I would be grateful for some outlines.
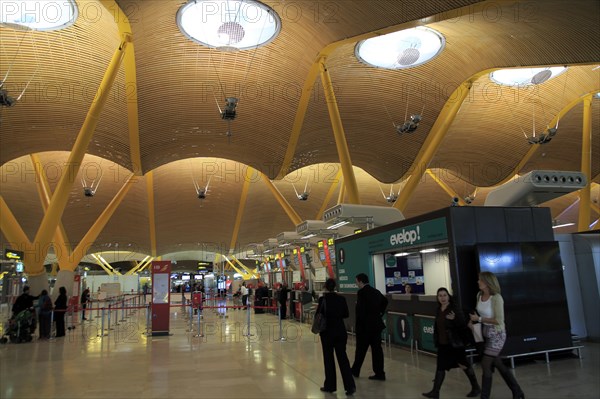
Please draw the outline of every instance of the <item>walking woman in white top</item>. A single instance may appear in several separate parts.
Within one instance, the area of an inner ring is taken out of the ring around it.
[[[471,323],[477,322],[482,323],[483,335],[485,339],[485,346],[481,364],[483,372],[481,390],[481,399],[489,399],[492,385],[492,376],[494,367],[499,371],[502,377],[513,394],[513,399],[524,399],[525,396],[514,376],[505,366],[499,356],[506,340],[506,332],[504,320],[504,301],[500,294],[501,290],[496,276],[490,272],[481,272],[479,275],[478,286],[480,290],[477,296],[477,304],[476,309],[478,314],[473,313],[469,315]]]

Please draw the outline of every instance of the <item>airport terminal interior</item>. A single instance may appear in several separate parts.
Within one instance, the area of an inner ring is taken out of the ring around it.
[[[417,398],[431,389],[436,360],[431,342],[436,289],[445,285],[466,310],[474,305],[478,270],[502,270],[512,348],[529,347],[527,356],[506,357],[528,398],[600,398],[600,328],[597,315],[600,286],[600,1],[589,0],[0,0],[0,315],[0,398],[299,398],[345,397],[339,372],[336,394],[320,392],[324,376],[320,340],[309,327],[326,278],[334,277],[350,308],[348,356],[354,358],[355,275],[363,271],[390,300],[384,349],[387,381],[370,381],[370,354],[357,380],[356,398]],[[69,298],[66,336],[39,339],[39,327],[30,338],[10,323],[12,303],[27,285],[35,296],[46,288],[54,302],[62,285]],[[246,281],[253,293],[265,283],[274,302],[278,286],[290,286],[289,317],[280,323],[272,301],[264,313],[243,310],[234,292]],[[463,398],[469,389],[466,377],[456,369],[449,373],[440,393],[443,398]],[[546,324],[561,331],[569,343],[548,351]],[[510,391],[496,374],[491,396],[511,398]],[[91,303],[83,320],[79,302],[84,288],[90,289]],[[204,310],[195,313],[200,286],[205,289]],[[554,321],[548,309],[559,310]]]

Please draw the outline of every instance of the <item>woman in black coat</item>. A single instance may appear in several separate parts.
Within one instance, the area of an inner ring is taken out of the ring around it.
[[[471,384],[471,391],[465,396],[470,397],[480,396],[481,390],[473,369],[467,360],[464,348],[468,330],[465,318],[459,308],[455,306],[452,297],[446,288],[442,287],[437,290],[437,294],[438,308],[436,312],[436,317],[434,325],[434,341],[437,348],[437,362],[433,390],[422,395],[429,398],[439,398],[439,392],[445,376],[445,372],[453,368],[460,367],[466,374]]]
[[[59,295],[55,301],[54,315],[54,319],[56,323],[56,337],[60,337],[65,336],[65,315],[67,308],[67,303],[68,301],[66,288],[62,285],[59,289]]]
[[[335,280],[330,278],[325,283],[325,289],[328,291],[319,299],[317,312],[325,314],[326,322],[326,329],[320,333],[323,355],[325,378],[324,384],[320,389],[324,392],[335,392],[337,379],[335,367],[334,352],[337,359],[347,397],[355,393],[356,388],[349,361],[346,353],[347,333],[343,319],[349,317],[348,307],[345,298],[339,295],[334,292],[336,285]]]

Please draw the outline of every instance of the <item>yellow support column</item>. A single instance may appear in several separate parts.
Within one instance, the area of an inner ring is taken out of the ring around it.
[[[33,164],[36,177],[36,182],[38,186],[38,192],[44,213],[46,212],[51,200],[51,190],[46,177],[43,172],[41,161],[36,154],[31,154],[30,157]],[[59,224],[53,236],[53,244],[59,266],[63,268],[68,260],[71,253],[71,248],[69,247],[65,229],[61,221],[59,221]]]
[[[151,171],[146,174],[146,187],[148,199],[148,209],[150,237],[151,253],[151,257],[157,257],[156,239],[155,216],[154,196],[153,183],[153,172]]]
[[[580,192],[579,215],[578,220],[578,231],[580,232],[589,230],[590,221],[591,189],[591,117],[592,115],[591,110],[592,96],[587,96],[583,101],[583,117],[582,140],[581,173],[584,173],[587,179],[587,184]]]
[[[68,265],[65,265],[65,269],[68,270],[74,271],[80,261],[86,254],[88,249],[96,239],[108,222],[128,192],[131,187],[137,180],[134,174],[132,174],[107,206],[95,222],[81,240],[75,249]]]
[[[444,181],[440,179],[433,173],[431,169],[427,169],[427,173],[451,198],[455,198],[454,197],[458,198],[458,205],[462,206],[466,205],[464,199],[459,196],[454,189],[447,185]]]
[[[261,173],[261,175],[267,186],[271,191],[276,199],[282,207],[294,225],[295,226],[301,223],[303,221],[297,213],[270,180],[267,176]]]
[[[12,249],[20,250],[26,252],[31,250],[32,245],[27,236],[14,216],[14,215],[6,203],[2,196],[0,196],[0,227],[2,232],[10,244],[15,248]]]
[[[36,248],[36,255],[30,264],[25,263],[26,273],[39,274],[46,272],[43,266],[49,244],[61,218],[68,200],[70,190],[80,168],[81,164],[98,122],[102,110],[109,96],[110,90],[117,76],[127,45],[131,40],[131,35],[125,35],[119,47],[115,52],[94,99],[68,158],[66,171],[62,175],[58,183],[47,211],[42,220],[34,241]]]
[[[244,211],[249,190],[250,183],[254,174],[254,169],[248,166],[246,170],[245,178],[241,194],[236,217],[229,249],[230,249],[230,253],[233,253],[235,245],[236,245],[242,218]]]
[[[443,108],[435,122],[412,165],[413,172],[408,181],[403,188],[397,200],[393,206],[401,211],[404,211],[412,194],[428,168],[429,164],[433,158],[460,108],[471,89],[472,83],[479,75],[477,75],[464,82],[454,91],[446,102]]]
[[[322,205],[317,214],[315,219],[319,220],[322,218],[323,214],[326,209],[328,204],[332,197],[335,190],[336,186],[340,185],[340,192],[342,189],[343,185],[341,182],[341,177],[342,173],[340,169],[337,173],[326,195]],[[340,203],[338,200],[338,204]]]
[[[360,204],[360,198],[349,151],[335,95],[330,75],[324,63],[324,59],[322,59],[320,65],[321,75],[321,79],[328,109],[335,139],[338,154],[341,166],[345,184],[348,195],[349,203],[354,204]]]

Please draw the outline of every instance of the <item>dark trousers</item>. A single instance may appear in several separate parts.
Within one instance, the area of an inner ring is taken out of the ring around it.
[[[320,334],[323,356],[325,375],[325,379],[323,387],[327,390],[334,391],[337,389],[336,384],[336,373],[334,355],[335,354],[343,381],[344,387],[346,391],[355,391],[355,383],[353,378],[349,360],[346,353],[347,336],[346,332],[334,335],[326,331]]]
[[[59,311],[55,311],[54,315],[54,319],[56,323],[56,337],[60,337],[65,336],[65,312],[61,310]]]
[[[41,311],[39,317],[39,322],[40,326],[39,333],[39,337],[42,339],[46,339],[50,338],[51,330],[51,312],[45,311]]]
[[[287,315],[287,300],[286,302],[280,303],[280,309],[281,319],[286,319]]]
[[[381,332],[358,333],[357,331],[356,340],[355,360],[352,369],[355,375],[359,374],[369,346],[371,347],[372,355],[372,365],[375,375],[380,376],[385,376],[384,367],[384,357],[381,342]]]
[[[82,303],[82,320],[85,319],[85,312],[87,305],[86,303]]]

